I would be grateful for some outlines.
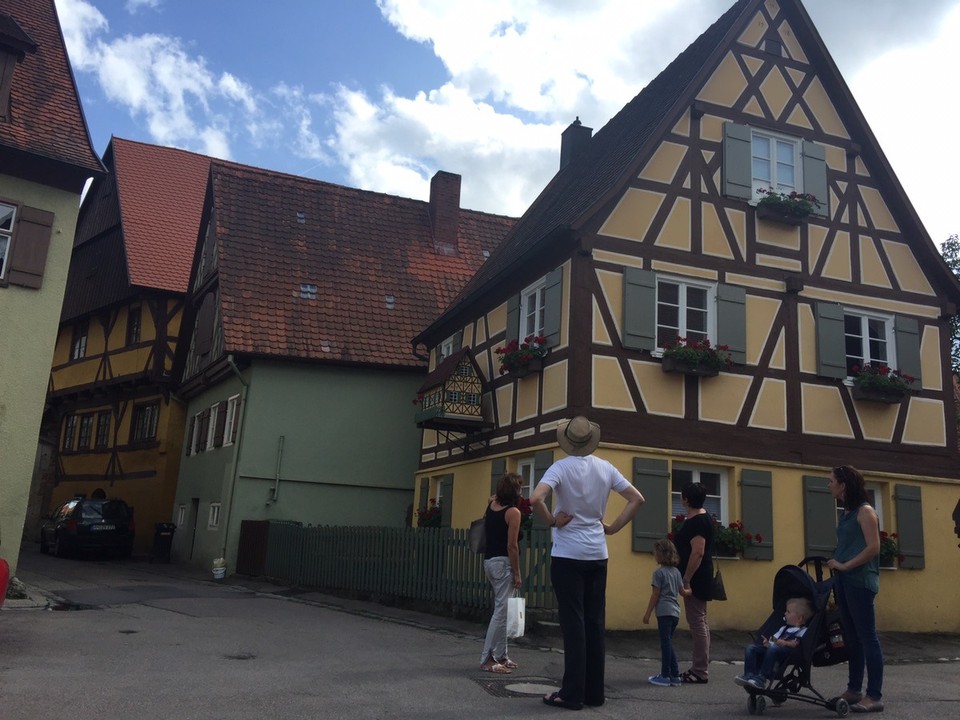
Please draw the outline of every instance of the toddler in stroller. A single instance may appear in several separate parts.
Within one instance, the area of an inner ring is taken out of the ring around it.
[[[776,574],[773,586],[773,611],[755,635],[755,643],[747,648],[744,673],[734,680],[748,691],[748,711],[752,714],[764,713],[768,698],[777,706],[790,699],[821,706],[836,712],[842,718],[850,711],[847,702],[841,698],[827,699],[811,686],[811,666],[834,664],[843,660],[836,652],[831,653],[827,614],[828,604],[833,588],[833,577],[824,580],[822,570],[827,558],[806,558],[798,565],[783,566]],[[808,563],[815,564],[817,581],[811,577],[806,568]]]
[[[783,625],[770,637],[760,635],[759,641],[747,646],[745,651],[744,674],[736,677],[734,681],[741,686],[749,685],[759,689],[764,689],[775,674],[777,664],[785,660],[795,648],[799,647],[801,639],[807,630],[806,624],[813,614],[811,601],[803,596],[787,599]]]

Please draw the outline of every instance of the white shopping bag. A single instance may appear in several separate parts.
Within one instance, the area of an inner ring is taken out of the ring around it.
[[[512,638],[523,637],[525,629],[525,598],[518,595],[508,598],[507,615],[507,637]]]

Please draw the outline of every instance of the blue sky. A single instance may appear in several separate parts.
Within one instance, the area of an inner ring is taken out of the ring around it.
[[[425,200],[431,176],[439,169],[463,175],[462,205],[475,210],[520,215],[558,168],[560,132],[576,117],[597,130],[730,5],[734,0],[271,0],[55,0],[94,144],[101,154],[112,135],[192,150],[260,167]],[[960,163],[960,138],[946,129],[960,114],[960,101],[952,77],[957,63],[952,39],[960,35],[960,0],[925,0],[921,5],[892,0],[808,0],[804,3],[935,243],[960,230],[960,220],[942,194],[955,186],[954,171]],[[919,123],[944,130],[933,136],[915,131]]]

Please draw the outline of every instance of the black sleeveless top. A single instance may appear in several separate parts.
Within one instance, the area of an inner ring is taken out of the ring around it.
[[[486,543],[485,559],[508,556],[507,548],[508,540],[507,535],[508,527],[505,518],[505,513],[508,508],[504,508],[499,511],[495,511],[488,505],[485,517]]]

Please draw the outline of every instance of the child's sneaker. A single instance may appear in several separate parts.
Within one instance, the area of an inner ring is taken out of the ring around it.
[[[671,686],[671,679],[658,674],[648,678],[648,682],[653,685],[667,687]]]
[[[746,675],[742,674],[734,677],[734,682],[738,685],[744,687],[750,684],[749,679]]]
[[[759,689],[765,689],[767,683],[766,679],[759,675],[754,676],[749,678],[747,682],[750,686]]]
[[[670,685],[673,687],[680,687],[682,684],[682,678],[679,676],[671,676],[670,681]]]

